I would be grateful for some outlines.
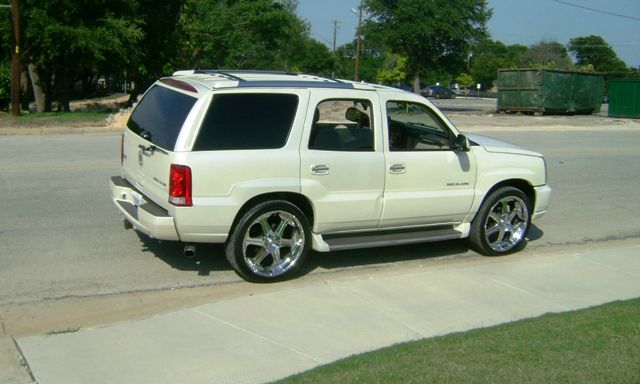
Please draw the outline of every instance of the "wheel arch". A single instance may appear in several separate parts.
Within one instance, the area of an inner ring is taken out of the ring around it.
[[[302,211],[306,217],[310,228],[313,228],[314,218],[314,210],[311,201],[305,196],[301,194],[292,192],[271,192],[255,196],[244,203],[237,213],[230,229],[229,233],[233,233],[241,217],[254,206],[267,201],[279,200],[286,201],[294,205]]]
[[[513,187],[518,189],[522,191],[527,197],[531,206],[531,208],[535,207],[535,201],[536,197],[535,190],[532,184],[526,180],[522,179],[508,179],[497,183],[488,190],[485,194],[483,198],[482,205],[487,198],[489,196],[495,191],[503,187]]]

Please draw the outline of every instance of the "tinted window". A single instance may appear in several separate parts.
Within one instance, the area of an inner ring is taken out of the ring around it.
[[[215,96],[207,113],[198,137],[194,146],[194,150],[228,150],[251,149],[269,149],[280,148],[284,146],[288,137],[297,109],[298,99],[296,95],[288,94],[223,94]]]
[[[150,141],[157,146],[169,150],[173,150],[180,130],[186,118],[197,99],[179,92],[160,86],[155,85],[145,95],[134,111],[127,124],[132,131]]]
[[[398,101],[389,101],[387,105],[389,147],[391,151],[449,150],[450,148],[450,143],[453,137],[451,132],[441,120],[431,109],[424,105],[410,102]]]
[[[372,112],[371,102],[367,100],[326,100],[316,105],[309,143],[309,149],[332,151],[374,151],[374,142]]]

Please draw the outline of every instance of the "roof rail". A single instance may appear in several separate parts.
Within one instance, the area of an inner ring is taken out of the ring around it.
[[[316,81],[302,80],[266,80],[250,81],[240,80],[237,86],[241,88],[248,87],[286,87],[309,88],[327,88],[350,89],[354,88],[353,84],[342,82]]]
[[[224,76],[232,78],[235,80],[240,80],[241,78],[234,74],[253,74],[290,75],[294,76],[298,75],[297,73],[284,71],[258,70],[213,70],[201,69],[197,69],[192,73],[197,74],[215,74]]]

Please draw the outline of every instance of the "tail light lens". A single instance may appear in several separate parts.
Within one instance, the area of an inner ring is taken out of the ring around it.
[[[190,167],[183,165],[171,164],[170,169],[169,192],[169,203],[170,203],[176,206],[192,206],[192,176]]]

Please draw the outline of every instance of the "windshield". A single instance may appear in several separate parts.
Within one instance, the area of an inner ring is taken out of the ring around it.
[[[173,150],[182,125],[197,99],[195,98],[159,85],[155,85],[148,91],[135,109],[128,122],[127,125],[130,130],[159,147],[169,150]]]

